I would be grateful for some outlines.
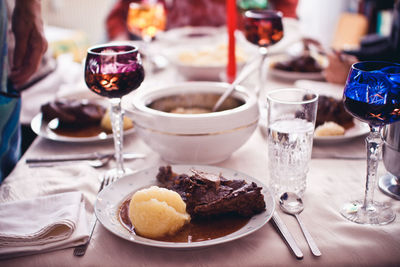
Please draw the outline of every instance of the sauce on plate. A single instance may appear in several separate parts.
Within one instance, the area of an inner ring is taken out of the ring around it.
[[[185,225],[180,231],[173,235],[155,239],[155,240],[169,242],[178,242],[187,243],[203,241],[222,237],[232,233],[240,229],[247,224],[250,218],[241,217],[232,215],[227,215],[216,218],[199,220],[191,220],[191,222]],[[128,215],[130,199],[126,199],[119,208],[119,220],[123,227],[135,234],[134,228],[130,220]]]

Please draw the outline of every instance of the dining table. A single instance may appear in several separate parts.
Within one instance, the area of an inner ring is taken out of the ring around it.
[[[304,209],[300,217],[314,239],[322,255],[317,257],[312,254],[296,219],[280,210],[277,200],[275,199],[275,210],[289,230],[304,255],[302,259],[297,259],[292,253],[273,224],[269,221],[256,231],[240,238],[205,247],[180,249],[170,248],[163,248],[140,244],[123,239],[106,229],[101,223],[97,224],[85,256],[78,257],[73,255],[73,247],[21,256],[0,259],[0,266],[183,266],[363,266],[400,266],[400,202],[387,196],[376,188],[374,198],[389,203],[397,216],[393,222],[383,226],[363,225],[348,221],[339,213],[342,206],[349,198],[363,196],[365,188],[366,162],[365,134],[347,140],[327,142],[314,142],[312,155],[307,176],[307,187],[303,197]],[[31,167],[26,164],[25,159],[53,155],[78,154],[97,152],[113,152],[113,140],[101,140],[93,142],[62,142],[39,136],[22,157],[12,172],[0,186],[0,203],[22,200],[64,192],[78,191],[83,193],[88,224],[92,223],[94,207],[100,183],[100,177],[114,162],[100,168],[93,168],[84,161],[46,166]],[[265,132],[262,127],[262,120],[266,119],[261,115],[260,124],[248,141],[227,159],[213,165],[222,168],[235,170],[257,179],[261,186],[268,187],[269,179],[267,147]],[[125,166],[136,171],[170,164],[167,159],[163,159],[153,151],[134,132],[124,136],[124,152],[144,153],[146,158],[125,161]],[[173,82],[185,80],[170,64],[167,68],[156,71],[146,78],[140,90],[149,90],[168,81]],[[264,87],[265,90],[295,86],[294,81],[267,76]],[[384,163],[379,161],[378,178],[386,174]],[[255,74],[247,79],[249,89],[257,78]],[[129,105],[134,93],[124,98],[125,108]],[[264,101],[261,91],[260,104]]]

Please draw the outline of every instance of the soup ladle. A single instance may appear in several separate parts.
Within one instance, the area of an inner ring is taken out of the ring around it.
[[[280,196],[279,203],[281,209],[286,213],[295,216],[301,228],[309,246],[314,256],[321,256],[321,253],[311,235],[301,221],[299,217],[299,214],[304,210],[304,206],[302,200],[297,194],[290,192],[285,192]]]
[[[254,64],[253,60],[249,61],[253,63],[253,64],[250,63],[245,65],[242,70],[237,77],[229,86],[226,90],[217,101],[213,107],[211,112],[216,112],[220,108],[223,103],[234,91],[237,85],[238,85],[249,75],[257,68],[259,64]]]

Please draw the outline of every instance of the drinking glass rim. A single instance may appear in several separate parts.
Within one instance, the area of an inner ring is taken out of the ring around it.
[[[115,51],[108,54],[111,55],[120,55],[127,54],[135,52],[139,52],[137,51],[139,50],[137,46],[127,43],[107,43],[105,44],[95,45],[90,47],[87,49],[87,53],[93,54],[96,55],[105,55],[100,52],[96,52],[92,50],[94,49],[103,48],[111,48],[112,50],[112,47],[129,47],[133,48],[125,51]]]
[[[268,92],[267,91],[266,98],[270,100],[277,103],[288,104],[307,104],[312,103],[317,101],[319,96],[317,93],[313,91],[308,89],[298,88],[284,88],[280,89],[275,89]],[[291,91],[304,92],[306,96],[307,93],[313,95],[313,98],[306,100],[291,101],[289,100],[283,100],[276,98],[272,97],[271,95],[278,92],[289,92],[287,91]]]
[[[249,17],[258,19],[262,19],[263,17],[257,15],[262,14],[272,14],[276,15],[281,18],[283,17],[283,13],[281,11],[277,10],[265,10],[255,9],[252,9],[248,10],[244,13],[245,17]],[[247,14],[252,14],[249,16],[245,14]]]
[[[362,61],[354,63],[353,63],[351,67],[352,70],[355,70],[363,72],[371,72],[379,70],[377,69],[366,70],[360,67],[361,66],[365,65],[367,66],[371,64],[376,64],[376,65],[384,67],[385,66],[395,66],[400,67],[400,64],[394,62],[386,61]],[[389,74],[396,75],[400,75],[400,73],[386,73]],[[385,74],[384,72],[383,74]]]

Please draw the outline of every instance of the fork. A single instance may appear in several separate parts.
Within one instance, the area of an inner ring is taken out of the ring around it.
[[[90,234],[88,240],[83,244],[76,247],[75,248],[73,252],[73,255],[76,256],[81,256],[85,255],[86,251],[91,239],[96,225],[98,220],[95,214],[94,215],[94,222],[92,226]],[[118,176],[111,173],[105,173],[102,178],[101,184],[99,189],[98,194],[102,189],[111,184],[118,179]]]

